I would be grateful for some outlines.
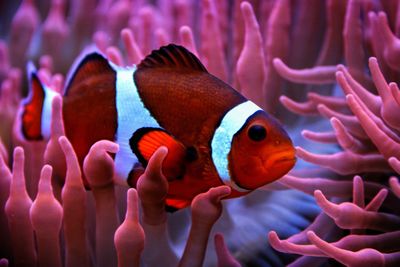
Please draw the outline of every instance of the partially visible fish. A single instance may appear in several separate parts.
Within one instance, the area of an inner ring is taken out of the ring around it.
[[[292,142],[283,128],[276,120],[227,84],[210,74],[198,59],[184,47],[171,44],[154,51],[135,66],[125,68],[115,65],[98,52],[85,53],[76,61],[67,78],[63,96],[63,117],[66,135],[72,144],[81,164],[92,145],[99,140],[106,139],[119,143],[120,149],[115,155],[115,181],[134,186],[151,156],[161,146],[168,147],[168,154],[163,163],[162,170],[169,182],[169,190],[166,201],[169,208],[178,209],[188,206],[196,195],[206,191],[210,188],[226,184],[232,188],[231,198],[246,194],[259,187],[277,180],[289,171],[295,165],[295,152]],[[24,103],[21,130],[27,140],[47,139],[50,134],[51,104],[56,93],[42,83],[34,71],[29,71],[31,89],[30,94]]]

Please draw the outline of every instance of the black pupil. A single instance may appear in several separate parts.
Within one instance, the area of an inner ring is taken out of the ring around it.
[[[265,139],[267,134],[266,130],[263,126],[259,125],[252,125],[248,131],[248,136],[254,141],[261,141]]]

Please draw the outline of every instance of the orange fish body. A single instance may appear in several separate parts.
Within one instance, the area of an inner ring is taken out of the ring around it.
[[[163,172],[169,182],[169,191],[166,201],[168,206],[177,209],[186,207],[196,195],[216,186],[226,184],[232,187],[231,197],[242,195],[281,177],[291,169],[295,163],[294,150],[291,140],[277,121],[225,83],[209,73],[198,59],[182,46],[169,45],[152,52],[137,66],[126,68],[115,66],[99,53],[95,52],[84,55],[82,60],[78,61],[67,81],[63,99],[63,117],[66,134],[73,146],[81,165],[92,144],[99,140],[106,139],[120,144],[120,150],[115,156],[115,164],[116,180],[135,186],[137,178],[153,153],[161,146],[166,146],[169,152],[163,164]],[[42,104],[52,101],[39,100],[48,94],[39,91],[37,78],[34,74],[31,82],[33,94],[26,101],[23,116],[22,130],[27,139],[42,138],[38,130],[46,132],[44,121],[48,119],[48,106]]]

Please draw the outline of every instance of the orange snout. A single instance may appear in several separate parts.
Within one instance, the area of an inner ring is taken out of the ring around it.
[[[234,179],[236,184],[242,188],[250,190],[253,190],[264,185],[272,182],[282,177],[294,167],[296,160],[294,147],[291,145],[283,148],[282,147],[277,151],[270,150],[258,155],[243,157],[242,158],[241,162],[235,162],[233,167]]]

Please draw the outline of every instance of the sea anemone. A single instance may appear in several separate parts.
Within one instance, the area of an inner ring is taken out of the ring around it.
[[[196,266],[325,266],[341,264],[349,266],[400,266],[400,184],[396,176],[400,173],[400,102],[399,80],[400,62],[400,5],[399,1],[357,0],[273,0],[257,1],[225,0],[159,0],[45,1],[23,0],[19,5],[16,0],[0,2],[0,221],[0,266]],[[191,207],[171,214],[165,212],[164,199],[169,186],[161,171],[161,164],[167,153],[162,147],[154,154],[134,190],[113,183],[114,163],[110,155],[119,149],[115,143],[103,140],[93,145],[80,169],[74,150],[65,135],[61,113],[62,100],[56,96],[52,106],[51,135],[49,141],[26,141],[20,130],[20,104],[29,87],[23,72],[29,60],[38,63],[40,79],[55,91],[62,91],[65,75],[74,59],[85,46],[94,44],[114,63],[121,66],[136,64],[153,49],[171,42],[181,44],[199,57],[210,73],[228,83],[281,121],[289,132],[297,147],[298,162],[294,170],[276,182],[259,189],[245,197],[221,201],[230,191],[229,187],[221,186],[199,195],[193,201]],[[91,188],[85,191],[82,181],[83,172]]]

